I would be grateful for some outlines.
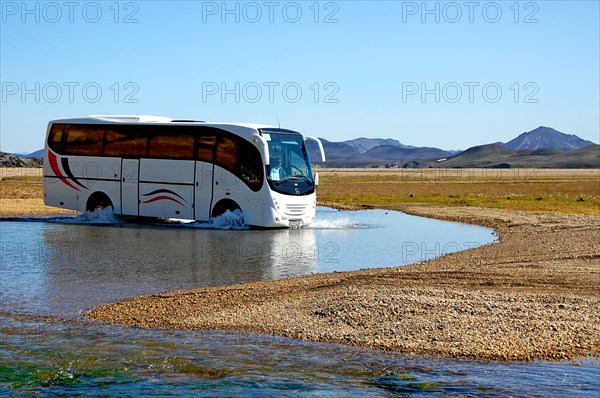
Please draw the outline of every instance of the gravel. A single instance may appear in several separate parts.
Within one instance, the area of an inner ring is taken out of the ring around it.
[[[449,255],[409,266],[307,276],[268,282],[257,282],[222,287],[173,292],[125,299],[117,303],[98,306],[85,314],[92,320],[128,324],[151,328],[235,330],[271,334],[306,340],[338,343],[411,353],[489,360],[566,360],[591,355],[600,356],[600,217],[535,213],[467,207],[460,208],[415,206],[404,209],[407,213],[494,227],[500,238],[499,243]]]

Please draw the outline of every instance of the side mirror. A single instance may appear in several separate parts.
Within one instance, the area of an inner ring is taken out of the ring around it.
[[[327,161],[326,160],[325,154],[322,142],[317,138],[309,136],[304,136],[304,141],[308,140],[312,140],[316,142],[318,145],[320,151],[322,163],[323,162]]]
[[[314,184],[316,188],[319,184],[319,174],[317,171],[314,175]]]

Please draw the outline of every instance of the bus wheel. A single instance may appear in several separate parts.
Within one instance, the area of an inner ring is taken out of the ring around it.
[[[102,210],[108,207],[114,207],[111,201],[107,195],[101,192],[96,192],[90,196],[87,202],[86,207],[86,211],[93,211]]]
[[[214,207],[211,216],[212,218],[219,216],[223,214],[228,210],[232,212],[236,210],[241,210],[237,203],[232,200],[228,199],[226,199],[219,201]]]

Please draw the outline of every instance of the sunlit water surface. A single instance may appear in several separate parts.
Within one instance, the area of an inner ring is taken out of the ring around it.
[[[175,221],[147,224],[125,222],[108,213],[0,220],[1,243],[0,294],[2,330],[0,336],[0,395],[15,393],[104,395],[109,394],[142,395],[294,395],[298,393],[307,396],[356,395],[385,396],[403,394],[487,396],[588,396],[599,388],[600,365],[588,359],[578,361],[577,366],[567,363],[491,363],[404,355],[336,345],[301,342],[268,336],[223,332],[156,331],[110,325],[91,324],[81,317],[81,310],[129,296],[181,289],[222,285],[248,281],[277,279],[294,275],[402,265],[494,242],[496,238],[491,230],[475,226],[419,218],[396,212],[377,210],[342,212],[320,207],[317,221],[308,228],[293,230],[248,230],[234,213],[205,224]]]

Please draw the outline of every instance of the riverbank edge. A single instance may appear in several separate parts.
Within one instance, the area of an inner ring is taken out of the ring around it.
[[[305,340],[338,343],[411,353],[488,360],[567,360],[590,355],[600,357],[600,303],[596,288],[600,279],[600,248],[594,242],[594,231],[600,230],[600,217],[557,214],[547,214],[476,208],[402,206],[391,210],[399,210],[409,214],[491,227],[499,235],[499,243],[457,253],[407,266],[305,276],[280,280],[174,292],[129,298],[116,303],[98,306],[86,313],[88,319],[163,329],[233,330],[276,335]]]

